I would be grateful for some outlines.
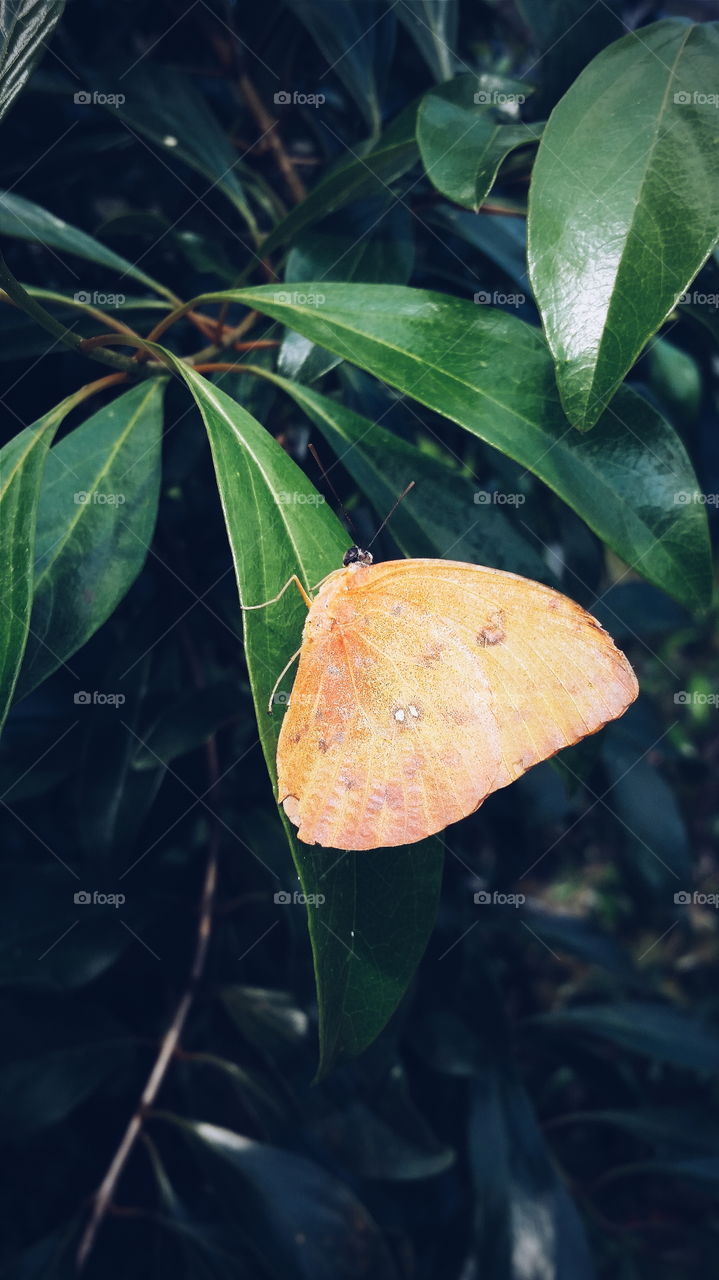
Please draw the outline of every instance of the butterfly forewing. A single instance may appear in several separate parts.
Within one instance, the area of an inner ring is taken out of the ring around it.
[[[488,794],[514,780],[527,769],[621,714],[636,696],[638,686],[630,665],[598,623],[575,603],[551,589],[512,574],[456,562],[437,560],[410,560],[341,569],[326,579],[307,617],[297,675],[278,743],[278,795],[304,842],[345,849],[368,849],[414,842],[473,812]]]

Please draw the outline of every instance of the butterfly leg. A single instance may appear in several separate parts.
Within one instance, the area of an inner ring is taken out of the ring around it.
[[[297,587],[307,607],[311,608],[312,600],[305,590],[297,575],[293,574],[284,585],[275,597],[263,603],[251,606],[247,606],[241,605],[242,611],[247,611],[264,608],[279,601],[289,586],[294,583]]]
[[[301,652],[300,647],[292,656],[287,663],[278,677],[273,687],[268,703],[268,714],[272,714],[274,699],[277,689],[281,681]]]

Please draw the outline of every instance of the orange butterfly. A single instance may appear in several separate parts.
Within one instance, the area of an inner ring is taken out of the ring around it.
[[[596,620],[573,601],[549,587],[508,572],[449,560],[411,559],[374,564],[370,553],[353,546],[344,554],[343,567],[326,576],[312,600],[295,575],[286,585],[297,584],[308,606],[295,682],[281,729],[277,751],[278,797],[303,842],[348,850],[365,850],[416,842],[475,811],[492,792],[511,783],[532,766],[619,717],[636,698],[639,686],[630,664]]]

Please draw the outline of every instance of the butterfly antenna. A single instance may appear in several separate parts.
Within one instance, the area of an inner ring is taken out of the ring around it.
[[[308,449],[317,465],[324,480],[334,497],[337,504],[350,531],[354,534],[356,531],[352,521],[329,476],[320,459],[317,451],[314,445],[310,442]]]
[[[387,524],[399,505],[415,485],[415,481],[411,481],[396,500],[388,514],[382,522],[370,541],[368,545],[368,550]]]

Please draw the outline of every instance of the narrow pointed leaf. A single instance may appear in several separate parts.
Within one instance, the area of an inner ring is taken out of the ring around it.
[[[129,73],[124,69],[117,82],[124,100],[113,110],[134,130],[151,139],[169,159],[178,158],[205,177],[208,181],[228,198],[253,232],[257,233],[256,219],[247,198],[243,178],[245,167],[202,95],[196,90],[191,80],[178,69],[158,62],[147,63],[140,60]]]
[[[440,842],[432,839],[410,847],[375,851],[370,854],[344,853],[300,844],[282,814],[303,893],[325,900],[307,905],[320,1011],[320,1071],[326,1071],[337,1058],[356,1055],[376,1037],[400,1001],[424,949],[434,920],[442,862]],[[340,564],[350,539],[304,474],[266,430],[242,406],[181,362],[173,361],[196,400],[208,432],[242,605],[258,604],[274,597],[294,572],[309,590]],[[245,652],[258,721],[258,728],[273,786],[276,781],[275,759],[281,707],[268,716],[267,703],[278,675],[299,645],[306,608],[293,588],[274,605],[244,614]],[[286,697],[294,676],[288,672],[282,691]]]
[[[48,450],[54,435],[64,418],[86,394],[85,389],[69,397],[34,425],[25,429],[0,450],[0,730],[12,701],[27,642],[33,593],[33,569],[38,505]]]
[[[555,362],[562,401],[569,420],[582,430],[594,426],[649,338],[656,332],[709,255],[719,232],[719,112],[716,106],[719,23],[691,24],[669,18],[616,41],[591,62],[551,114],[534,166],[529,209],[529,258],[531,278]]]
[[[13,192],[1,191],[0,196],[0,234],[9,236],[39,244],[53,250],[74,255],[108,268],[119,273],[121,277],[127,275],[141,282],[157,293],[173,297],[166,289],[128,260],[113,251],[85,232],[69,224],[41,206]],[[79,290],[75,297],[76,301],[92,301],[92,294],[83,299],[83,291]]]
[[[413,167],[420,157],[415,136],[417,105],[412,104],[400,113],[373,145],[356,146],[348,157],[337,165],[315,186],[302,203],[294,208],[274,229],[263,244],[263,253],[270,253],[279,246],[292,242],[301,230],[352,201],[386,194],[391,184]]]
[[[154,378],[134,386],[65,437],[48,455],[38,513],[35,582],[30,636],[19,680],[19,691],[23,696],[46,678],[82,646],[107,619],[133,583],[145,561],[154,530],[159,492],[163,381]]]
[[[459,11],[458,6],[443,0],[404,0],[397,8],[398,17],[415,43],[437,81],[447,80],[450,76],[457,59],[454,51],[457,43]]]
[[[0,117],[6,113],[15,98],[24,86],[44,51],[64,8],[64,0],[0,0]]]

